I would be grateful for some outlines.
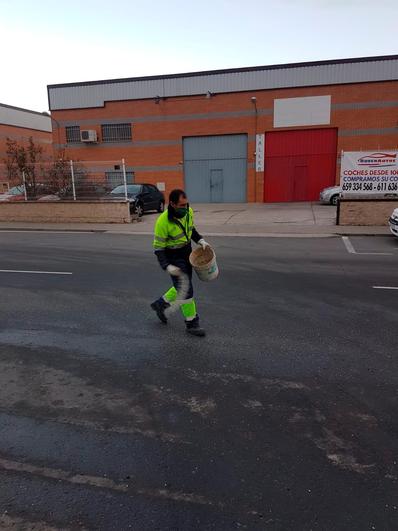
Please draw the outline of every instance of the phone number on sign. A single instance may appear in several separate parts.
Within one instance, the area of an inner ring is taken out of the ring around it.
[[[374,192],[372,193],[381,192],[398,192],[398,183],[390,183],[384,182],[380,183],[366,182],[349,182],[347,183],[343,183],[342,188],[343,192]]]

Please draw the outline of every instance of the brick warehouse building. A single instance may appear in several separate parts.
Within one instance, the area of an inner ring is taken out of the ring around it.
[[[53,142],[56,148],[67,148],[68,157],[84,161],[112,161],[125,158],[129,175],[137,182],[164,183],[166,192],[175,187],[185,187],[191,200],[197,202],[267,202],[316,200],[321,189],[339,181],[339,160],[341,151],[398,149],[398,56],[391,56],[338,60],[135,78],[54,85],[48,86],[49,107],[54,118]],[[120,169],[109,166],[108,171]]]
[[[6,156],[6,142],[8,138],[26,146],[30,137],[32,137],[35,144],[43,148],[43,158],[51,158],[53,153],[52,142],[52,138],[51,117],[45,114],[0,103],[0,164]]]

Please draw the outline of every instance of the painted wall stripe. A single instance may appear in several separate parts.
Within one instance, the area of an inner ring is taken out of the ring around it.
[[[139,147],[149,147],[172,146],[182,146],[182,139],[178,139],[176,140],[162,140],[140,141],[124,142],[104,143],[100,143],[100,148],[121,147],[126,147],[130,148]],[[338,137],[356,136],[367,136],[390,135],[398,135],[398,127],[392,127],[390,128],[380,128],[358,129],[338,129]],[[88,146],[83,143],[79,143],[61,144],[55,143],[54,147],[58,149],[67,147],[72,148],[77,148],[91,150],[94,146]],[[255,141],[254,135],[249,135],[248,140],[252,142]]]
[[[332,110],[353,110],[358,109],[358,110],[362,109],[381,108],[398,107],[398,103],[397,99],[392,101],[376,101],[345,103],[338,103],[332,104]]]
[[[134,140],[127,142],[100,142],[101,148],[124,147],[138,147],[177,146],[182,146],[182,139],[176,140],[159,140],[137,141]],[[79,148],[92,149],[93,146],[80,142],[77,143],[59,144],[58,143],[54,144],[54,147],[59,148],[68,147]]]
[[[215,119],[249,117],[254,116],[254,111],[251,109],[249,110],[221,112],[188,114],[168,115],[136,116],[123,117],[108,119],[108,118],[69,120],[59,120],[60,126],[70,126],[77,125],[84,126],[104,124],[133,123],[167,122]],[[398,101],[379,101],[357,102],[335,103],[331,105],[332,110],[359,110],[375,108],[391,108],[398,107]],[[273,116],[273,108],[258,109],[258,116]],[[108,145],[114,145],[112,142]]]
[[[133,166],[131,167],[132,171],[149,172],[155,172],[160,171],[158,172],[170,171],[179,172],[183,170],[183,165],[170,166],[164,165],[159,165],[155,166]]]
[[[398,127],[391,127],[389,128],[380,128],[358,129],[338,129],[338,137],[345,136],[366,136],[389,135],[398,135]]]
[[[213,119],[255,116],[254,109],[249,110],[207,113],[188,114],[170,115],[164,115],[142,116],[126,117],[110,119],[103,119],[99,118],[95,120],[91,119],[72,120],[59,120],[59,124],[62,126],[85,125],[102,124],[133,123],[160,122],[188,121],[204,119],[208,120]],[[258,109],[258,115],[273,115],[273,108],[269,109]]]

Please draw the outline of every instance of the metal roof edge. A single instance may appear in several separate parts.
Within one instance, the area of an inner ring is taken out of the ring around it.
[[[249,93],[263,91],[271,91],[276,90],[280,91],[291,90],[291,87],[280,87],[277,89],[272,88],[258,89],[245,89],[234,91],[234,93]],[[344,83],[331,83],[323,86],[351,85],[352,84],[358,85],[361,84],[370,84],[383,83],[384,81],[377,80],[377,81],[346,82]],[[104,105],[98,105],[90,107],[84,107],[84,109],[90,108],[91,109],[100,109],[105,107],[107,103],[112,103],[116,101],[135,101],[131,99],[126,99],[124,100],[104,100]],[[66,109],[52,109],[50,113],[64,111],[81,111],[83,107],[69,107]],[[319,87],[319,85],[298,85],[293,88],[298,89],[305,89]],[[187,98],[183,95],[181,96],[170,96],[162,97],[161,100],[166,100],[182,98]],[[216,92],[215,96],[227,94],[230,93],[227,91]],[[191,97],[197,97],[203,95],[199,91],[198,93],[189,95]],[[153,100],[152,96],[140,98],[140,100]],[[56,121],[53,117],[51,113],[51,118]]]
[[[26,112],[37,115],[49,118],[50,119],[51,118],[50,115],[45,112],[34,111],[29,109],[19,107],[6,104],[2,103],[0,103],[0,107],[3,107],[15,110]]]
[[[194,77],[206,75],[212,75],[234,73],[251,72],[267,70],[271,70],[295,68],[339,64],[356,63],[376,61],[397,60],[398,54],[392,55],[376,56],[353,58],[337,59],[317,61],[293,63],[280,64],[265,66],[243,67],[239,68],[223,69],[172,74],[123,78],[77,82],[58,84],[53,84],[47,85],[47,90],[66,87],[91,86],[105,84],[114,84],[127,82],[169,79],[175,79],[187,77]]]

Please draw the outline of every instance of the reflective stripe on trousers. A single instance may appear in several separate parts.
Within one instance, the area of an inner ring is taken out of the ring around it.
[[[197,312],[196,311],[196,304],[194,298],[184,299],[184,302],[180,302],[180,307],[183,315],[186,321],[193,320],[196,316]],[[178,292],[174,286],[173,286],[164,294],[163,298],[167,303],[173,304],[177,299]]]
[[[189,282],[189,288],[184,301],[180,305],[184,317],[186,321],[193,320],[196,316],[196,304],[193,298],[192,271],[192,267],[188,259],[179,258],[172,261],[172,265],[178,267],[188,276]],[[175,276],[170,276],[174,286],[168,290],[163,297],[166,302],[172,303],[176,301],[178,294],[179,282],[179,278]]]

